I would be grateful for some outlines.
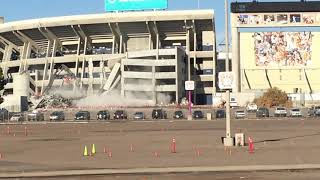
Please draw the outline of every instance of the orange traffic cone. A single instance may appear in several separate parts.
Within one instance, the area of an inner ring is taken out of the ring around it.
[[[201,151],[198,149],[196,149],[196,156],[200,157],[199,156],[201,155]]]
[[[249,145],[249,152],[250,154],[254,153],[254,147],[253,140],[250,136],[248,139]]]
[[[110,150],[108,153],[108,157],[110,157],[111,159],[112,155],[112,151]]]
[[[154,157],[159,158],[159,154],[156,150],[154,153]]]
[[[27,126],[26,128],[25,126],[24,130],[25,136],[28,136]]]
[[[172,138],[171,149],[171,153],[176,153],[176,141],[175,137]]]
[[[134,148],[132,143],[130,146],[130,152],[134,152]]]

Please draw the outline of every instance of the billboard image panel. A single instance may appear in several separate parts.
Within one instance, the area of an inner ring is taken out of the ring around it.
[[[312,36],[311,32],[260,32],[258,33],[254,33],[253,37],[254,39],[254,46],[255,54],[256,66],[267,67],[292,66],[307,66],[311,64],[311,60],[312,52],[311,48],[312,42]]]
[[[105,0],[105,9],[107,12],[118,11],[122,11],[139,10],[143,10],[162,9],[167,9],[168,5],[168,0]]]
[[[251,27],[294,27],[298,26],[305,27],[316,27],[320,26],[320,13],[302,13],[297,12],[293,13],[257,13],[237,14],[233,15],[235,23],[234,22],[233,26],[238,27],[246,27],[244,28]]]

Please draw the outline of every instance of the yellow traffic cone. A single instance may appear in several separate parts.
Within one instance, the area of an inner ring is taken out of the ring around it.
[[[92,151],[91,152],[93,156],[96,152],[95,144],[92,144]]]
[[[84,147],[84,151],[83,156],[88,156],[88,152],[87,147],[87,146]]]

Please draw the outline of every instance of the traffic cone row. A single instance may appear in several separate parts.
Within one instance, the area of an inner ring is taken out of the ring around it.
[[[95,144],[92,144],[91,152],[88,152],[88,149],[86,145],[84,147],[83,156],[92,156],[97,153],[96,152]],[[176,153],[176,139],[174,138],[172,138],[172,140],[170,148],[171,153]],[[107,149],[108,148],[104,147],[103,150],[104,153],[108,155],[108,157],[112,157],[112,151]],[[133,144],[130,144],[129,152],[130,150],[130,152],[134,152],[134,148]],[[155,157],[159,157],[160,156],[158,151],[156,151],[153,153]],[[197,154],[201,155],[200,154],[200,150],[199,149]]]
[[[92,144],[91,152],[88,152],[88,149],[86,145],[85,144],[83,155],[83,156],[87,157],[85,156],[93,156],[97,153],[96,152],[95,144]]]
[[[107,149],[105,146],[103,150],[104,154],[108,154],[106,155],[111,158],[112,156],[112,151],[108,149]]]
[[[5,135],[9,135],[7,136],[11,135],[15,137],[16,135],[17,137],[17,132],[15,132],[8,126],[4,129],[6,130],[2,130],[1,133],[1,134]],[[32,133],[26,128],[28,127],[24,127],[24,129],[23,133],[26,137],[27,136]]]
[[[90,154],[88,154],[88,150],[87,146],[84,147],[84,151],[83,156],[92,156],[96,154],[96,149],[95,144],[92,144],[92,146]],[[172,138],[172,140],[170,148],[171,153],[177,153],[176,148],[176,139],[174,138]],[[250,136],[248,139],[249,145],[249,152],[250,154],[254,153],[254,147],[253,140]],[[194,151],[196,156],[198,157],[201,156],[202,153],[201,150],[194,145],[193,146],[193,151]],[[107,157],[112,157],[112,151],[107,149],[108,148],[104,147],[103,152],[109,156]],[[232,150],[231,148],[225,147],[225,152],[229,155],[231,156],[232,154]],[[153,153],[154,157],[160,158],[160,155],[158,151],[154,151]],[[134,148],[133,144],[130,144],[130,148],[129,150],[130,152],[134,152]],[[0,153],[0,160],[2,155]]]

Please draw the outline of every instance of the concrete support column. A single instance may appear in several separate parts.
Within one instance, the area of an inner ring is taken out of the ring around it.
[[[125,80],[123,75],[121,75],[121,96],[124,97],[125,95]],[[121,74],[124,74],[124,65],[121,61]]]
[[[119,53],[122,54],[123,50],[122,52],[123,46],[123,35],[120,35],[120,42]]]
[[[115,54],[115,46],[116,48],[115,43],[116,43],[115,40],[115,36],[113,34],[112,41],[112,54]]]
[[[153,87],[152,98],[153,103],[156,104],[157,102],[157,98],[156,85],[156,81],[155,77],[156,69],[155,65],[152,65],[152,83]],[[159,60],[159,35],[157,32],[156,39],[156,60]]]
[[[29,41],[27,44],[27,46],[26,51],[24,57],[25,55],[24,60],[24,64],[23,68],[24,66],[23,70],[26,71],[28,68],[28,63],[27,59],[30,58],[31,51],[32,45]]]
[[[79,64],[79,60],[81,45],[81,38],[78,39],[77,54],[75,66],[74,72],[76,79],[78,76],[78,70]],[[86,51],[88,42],[88,38],[86,36],[84,39],[84,46],[83,51],[84,49],[84,55],[86,55]],[[74,81],[73,86],[73,91],[77,90],[76,89],[76,81]]]
[[[80,44],[81,42],[79,41],[81,41],[79,37],[79,39],[77,53],[77,55],[75,67],[75,72],[74,72],[76,77],[78,77],[79,71],[79,67],[80,55],[79,57],[80,51],[80,47],[81,49]],[[88,45],[88,39],[86,36],[84,40],[84,45],[83,49],[84,51],[84,55],[87,55],[87,50],[86,52]]]
[[[238,28],[234,27],[231,28],[232,38],[232,70],[235,74],[235,82],[236,84],[234,89],[233,90],[234,93],[237,93],[241,91],[241,86],[240,69],[240,33],[238,32]]]
[[[56,53],[57,47],[57,40],[54,40],[53,45],[52,56],[51,57],[50,64],[49,79],[48,77],[49,81],[50,81],[52,77],[54,68],[53,65],[54,67],[54,58]]]
[[[25,55],[25,59],[26,59],[30,58],[32,46],[31,42],[28,42],[27,45],[27,47]]]
[[[1,60],[3,62],[7,59],[7,55],[9,46],[5,46],[3,53],[3,56]]]
[[[85,68],[86,60],[85,58],[82,58],[82,65],[80,82],[81,82],[80,85],[80,90],[84,89],[83,88],[83,80],[85,72]]]
[[[103,58],[100,62],[100,71],[101,69],[100,74],[100,89],[102,89],[104,85],[105,76],[104,65],[104,61]]]
[[[21,51],[20,55],[20,59],[19,72],[22,73],[20,72],[24,71],[24,66],[25,62],[24,64],[25,58],[25,56],[27,49],[28,44],[27,43],[23,43],[25,44],[21,47],[20,53]]]
[[[50,56],[52,45],[52,43],[49,39],[47,46],[46,57],[49,57]]]
[[[78,38],[77,52],[77,55],[81,55],[80,54],[81,40],[81,38]],[[84,50],[85,50],[85,49],[84,48]]]
[[[7,45],[5,48],[5,49],[2,61],[6,62],[4,61],[10,61],[10,60],[12,53],[13,49],[11,45]]]
[[[35,70],[35,82],[38,82],[39,80],[39,71],[37,70]],[[35,94],[38,95],[39,93],[37,83],[35,83]]]
[[[8,68],[6,64],[6,62],[9,62],[10,61],[13,49],[11,45],[7,45],[5,48],[4,54],[3,57],[2,62],[5,62],[3,68],[2,66],[3,70],[3,74],[4,78],[8,78],[8,73],[7,75]]]
[[[159,58],[159,44],[160,46],[159,34],[157,34],[156,37],[156,48],[157,52],[156,57],[157,61]]]
[[[152,83],[153,87],[152,98],[153,103],[156,104],[157,102],[157,97],[156,84],[156,80],[155,78],[156,68],[154,64],[152,67]]]
[[[213,102],[215,97],[214,97],[216,94],[216,37],[215,30],[213,30],[214,35],[212,40],[213,48],[212,53],[213,51],[212,58],[213,56],[212,61],[212,68],[213,72],[212,77],[213,81],[212,94],[212,102]]]
[[[44,91],[45,81],[47,79],[48,71],[48,59],[50,56],[52,45],[52,41],[49,40],[48,42],[45,61],[43,72],[42,82],[41,89],[41,93],[42,95]]]
[[[93,94],[93,80],[94,82],[93,73],[94,68],[93,64],[93,60],[91,57],[88,62],[88,71],[89,75],[88,84],[88,92],[89,94]]]
[[[152,50],[153,49],[153,45],[152,36],[153,35],[149,34],[149,50]]]
[[[45,61],[43,72],[42,82],[41,89],[41,94],[43,94],[45,81],[47,76],[48,68],[48,60],[46,56]]]

